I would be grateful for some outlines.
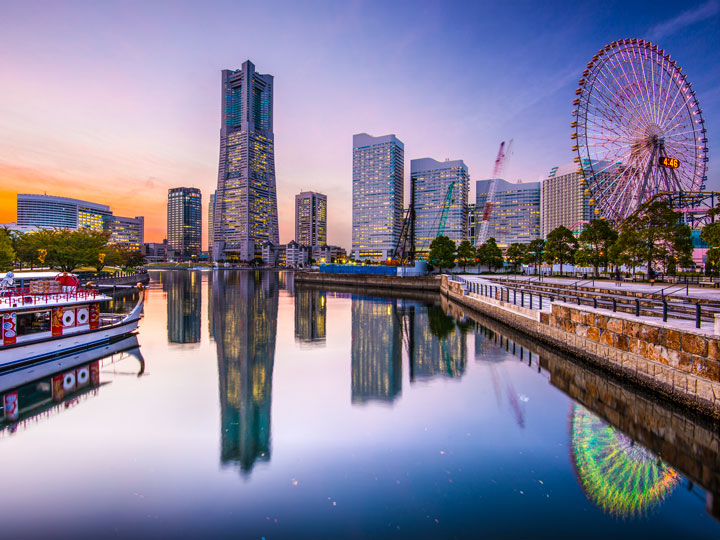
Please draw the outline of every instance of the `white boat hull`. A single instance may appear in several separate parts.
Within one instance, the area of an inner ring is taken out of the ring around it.
[[[63,336],[51,337],[36,343],[22,344],[12,348],[0,351],[0,371],[5,371],[15,368],[23,367],[35,362],[40,362],[57,356],[71,354],[86,349],[100,346],[108,343],[113,339],[129,334],[138,329],[139,318],[130,319],[126,318],[120,322],[93,330]]]
[[[25,368],[19,368],[0,375],[0,393],[38,379],[42,379],[103,357],[126,351],[135,352],[139,355],[137,336],[131,335],[117,340],[113,340],[95,347],[91,347],[77,353],[58,356],[42,362],[36,362]]]

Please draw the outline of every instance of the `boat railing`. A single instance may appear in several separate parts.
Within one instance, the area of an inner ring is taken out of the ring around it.
[[[33,289],[27,287],[25,288],[19,288],[7,289],[0,291],[0,307],[19,307],[31,305],[65,302],[93,299],[104,296],[98,289],[76,288],[72,287],[65,291],[57,292],[40,293]]]

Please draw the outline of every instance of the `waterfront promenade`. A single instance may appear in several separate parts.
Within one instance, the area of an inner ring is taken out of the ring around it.
[[[638,314],[603,309],[596,306],[576,303],[559,301],[557,296],[520,291],[519,302],[516,290],[481,277],[453,276],[446,275],[442,278],[441,293],[463,306],[492,317],[527,333],[540,341],[579,358],[676,402],[714,418],[720,417],[720,340],[711,324],[696,328],[694,321],[668,318],[666,322],[659,318]]]

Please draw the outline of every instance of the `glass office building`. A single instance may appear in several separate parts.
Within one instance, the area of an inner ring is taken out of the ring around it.
[[[327,198],[324,194],[313,192],[301,192],[295,196],[295,239],[298,244],[310,247],[318,245],[323,245],[327,243]]]
[[[38,194],[17,194],[17,226],[24,227],[79,229],[89,229],[101,232],[106,229],[105,220],[113,214],[109,206],[70,198]]]
[[[115,216],[106,217],[106,229],[110,234],[108,243],[126,248],[130,250],[139,251],[143,249],[144,245],[144,217],[140,216],[134,218]]]
[[[213,255],[214,259],[235,258],[242,260],[251,260],[266,241],[279,244],[276,185],[274,158],[273,109],[273,76],[256,73],[254,65],[248,60],[242,64],[241,70],[222,70],[222,117],[220,143],[220,152],[214,226]]]
[[[476,211],[476,226],[478,231],[482,229],[483,222],[488,221],[486,238],[494,237],[499,246],[504,248],[513,243],[521,243],[525,244],[540,237],[540,182],[524,183],[511,183],[501,179],[476,181],[476,209],[482,209]],[[488,191],[493,181],[495,184],[494,199],[490,205],[487,204]]]
[[[421,255],[428,252],[430,244],[441,232],[457,244],[467,239],[469,180],[468,168],[462,160],[440,162],[431,158],[411,159],[411,196],[414,206],[416,218],[415,227],[415,239],[416,251]],[[447,210],[443,217],[443,211],[447,206]]]
[[[197,257],[201,251],[202,227],[202,199],[200,189],[180,187],[168,189],[167,225],[168,255],[181,258]]]
[[[401,233],[403,217],[404,155],[404,144],[392,134],[376,137],[363,133],[353,135],[353,174],[352,253],[356,260],[364,259],[383,260],[391,258]]]

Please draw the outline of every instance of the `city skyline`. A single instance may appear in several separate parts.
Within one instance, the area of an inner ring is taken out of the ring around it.
[[[328,217],[328,243],[350,247],[351,157],[348,147],[352,133],[395,133],[405,144],[405,196],[408,200],[410,160],[429,156],[444,157],[462,156],[475,180],[489,177],[499,141],[514,138],[516,146],[504,179],[534,181],[544,177],[551,166],[571,161],[569,121],[574,88],[585,64],[600,47],[623,36],[651,39],[675,57],[692,82],[706,119],[710,146],[715,137],[720,100],[718,5],[717,1],[684,4],[650,3],[622,6],[568,6],[548,12],[541,6],[474,6],[462,3],[410,10],[402,3],[393,6],[346,4],[323,10],[286,7],[281,15],[275,10],[243,6],[243,13],[259,22],[242,37],[225,31],[237,6],[205,10],[194,4],[131,5],[121,12],[109,6],[82,4],[70,10],[48,3],[41,9],[7,3],[0,27],[13,54],[0,57],[0,68],[8,75],[0,93],[0,222],[15,222],[14,194],[47,192],[67,197],[88,198],[111,205],[119,215],[146,215],[146,241],[157,242],[164,238],[164,206],[167,189],[180,184],[199,187],[208,201],[217,181],[218,74],[224,67],[237,65],[249,58],[276,77],[275,118],[277,185],[281,243],[291,240],[294,229],[293,195],[303,188],[325,192],[334,202]],[[433,78],[421,89],[414,83],[435,63],[458,76]],[[720,189],[720,178],[710,159],[707,189]],[[381,45],[373,37],[393,27],[399,31]],[[269,25],[277,39],[271,46],[259,37]],[[422,128],[437,121],[449,127],[441,132]],[[103,28],[102,35],[83,32],[87,26]],[[42,86],[35,74],[44,72]]]

